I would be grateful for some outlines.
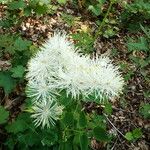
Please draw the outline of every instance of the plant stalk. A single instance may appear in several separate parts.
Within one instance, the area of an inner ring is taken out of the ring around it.
[[[100,34],[103,27],[105,23],[105,21],[107,18],[111,10],[112,6],[113,5],[115,1],[111,1],[107,11],[99,27],[98,26],[98,30],[94,37],[95,41],[97,39]]]

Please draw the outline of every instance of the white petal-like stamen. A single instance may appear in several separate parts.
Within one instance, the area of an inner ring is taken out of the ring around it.
[[[46,99],[40,102],[36,102],[32,107],[33,111],[33,114],[31,116],[34,120],[35,125],[38,126],[42,125],[42,128],[46,127],[44,126],[50,127],[51,125],[55,125],[55,121],[59,119],[60,115],[62,114],[63,108],[62,106],[58,106],[56,102],[55,104],[52,100],[46,100]]]

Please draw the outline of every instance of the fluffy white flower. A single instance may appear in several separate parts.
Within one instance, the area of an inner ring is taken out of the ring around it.
[[[82,56],[78,54],[76,49],[73,43],[67,40],[68,37],[64,34],[57,33],[46,42],[38,53],[32,58],[28,64],[28,72],[26,77],[29,81],[27,87],[27,96],[33,98],[34,107],[33,105],[34,114],[32,116],[36,125],[38,126],[40,125],[49,127],[51,123],[54,126],[54,121],[58,119],[62,112],[63,107],[57,105],[57,101],[55,95],[60,91],[65,89],[67,95],[71,94],[73,98],[78,99],[80,95],[83,95],[85,98],[89,96],[94,94],[95,98],[101,99],[105,96],[111,98],[119,95],[122,91],[124,83],[123,79],[119,71],[118,67],[113,64],[111,60],[107,57],[97,57],[91,60],[89,56]],[[55,98],[55,104],[53,102]]]
[[[86,97],[94,93],[96,98],[98,97],[101,98],[105,95],[110,98],[116,96],[118,96],[120,92],[121,93],[124,82],[118,70],[118,67],[114,66],[111,61],[107,57],[103,57],[97,58],[94,60],[87,59],[83,57],[78,57],[80,58],[76,59],[73,58],[74,62],[70,61],[74,63],[70,63],[70,67],[65,68],[67,69],[59,68],[58,72],[57,83],[57,87],[62,89],[66,89],[67,93],[68,94],[72,94],[72,95],[75,99],[79,97],[80,93],[81,94]]]
[[[34,122],[36,126],[40,126],[41,125],[43,129],[46,125],[46,127],[50,127],[51,125],[55,125],[55,121],[59,119],[61,114],[62,114],[63,108],[62,106],[58,106],[57,103],[56,103],[51,100],[46,100],[46,99],[40,102],[36,102],[32,107],[33,111],[33,114],[30,116],[34,119],[33,123]]]
[[[26,92],[27,96],[32,98],[34,100],[31,102],[42,101],[44,99],[46,99],[50,97],[54,99],[55,99],[55,96],[58,95],[58,94],[55,88],[57,88],[52,85],[54,84],[49,84],[49,82],[47,81],[40,82],[42,81],[37,82],[36,80],[32,80],[28,82],[28,84]]]
[[[66,89],[67,94],[72,94],[72,97],[78,98],[81,93],[85,97],[95,92],[95,97],[103,97],[103,95],[110,97],[118,96],[121,91],[124,84],[123,80],[119,72],[117,67],[112,63],[108,57],[102,57],[91,60],[88,56],[81,56],[77,53],[73,43],[67,40],[67,36],[64,34],[54,34],[54,36],[47,41],[35,57],[30,60],[29,64],[27,78],[30,82],[29,83],[30,91],[35,91],[31,96],[37,96],[37,100],[41,97],[47,97],[48,94],[55,89]],[[34,83],[38,82],[42,83],[40,87]],[[43,82],[47,84],[43,86]]]
[[[90,60],[89,73],[88,72],[89,77],[86,77],[90,79],[86,82],[89,83],[89,90],[93,92],[96,91],[97,95],[95,95],[96,97],[104,94],[105,95],[111,98],[111,97],[118,96],[122,91],[122,90],[124,83],[123,79],[120,74],[118,70],[118,67],[114,65],[113,64],[108,57],[99,57],[101,58],[97,58],[94,60]]]
[[[31,80],[32,79],[37,79],[38,81],[41,80],[45,80],[46,77],[49,76],[50,71],[49,68],[50,63],[51,63],[49,55],[43,51],[41,51],[36,54],[34,58],[32,58],[28,64],[28,72],[26,77]]]

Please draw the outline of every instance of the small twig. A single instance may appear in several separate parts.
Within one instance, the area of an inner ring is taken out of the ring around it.
[[[107,116],[105,113],[104,115],[108,121],[112,126],[122,137],[126,139],[126,138],[122,133],[122,132],[118,130],[115,126]],[[131,145],[135,147],[135,146],[132,142]]]
[[[106,118],[108,121],[117,132],[125,138],[126,137],[122,134],[123,133],[119,131],[110,120],[107,116],[108,115],[104,114]]]
[[[117,138],[112,148],[110,149],[113,150],[114,149],[116,144],[117,144],[118,138]]]

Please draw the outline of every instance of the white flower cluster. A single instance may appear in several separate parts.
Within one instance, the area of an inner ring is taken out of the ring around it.
[[[101,58],[96,57],[95,59],[90,59],[89,56],[82,56],[78,53],[76,48],[75,48],[73,43],[67,40],[68,37],[64,34],[57,33],[46,42],[38,53],[32,58],[28,64],[28,71],[27,75],[28,83],[27,93],[28,97],[32,97],[33,99],[35,113],[33,117],[39,119],[35,119],[36,124],[38,125],[42,124],[42,126],[47,125],[49,127],[48,122],[54,122],[51,120],[57,120],[62,111],[60,111],[54,115],[54,111],[50,108],[51,106],[48,101],[55,101],[57,104],[56,96],[60,90],[66,89],[66,95],[71,94],[73,98],[77,99],[81,95],[87,97],[94,93],[96,98],[102,98],[104,94],[109,98],[120,95],[119,94],[122,90],[124,84],[123,79],[120,74],[117,67],[112,64],[111,60],[107,57],[99,57]],[[48,107],[49,112],[44,113],[45,107],[46,105],[46,112]],[[63,108],[59,106],[54,106],[60,109]],[[43,103],[49,103],[47,104],[41,104]]]

